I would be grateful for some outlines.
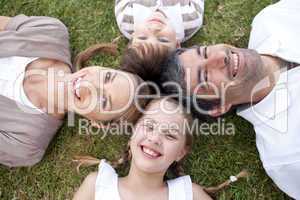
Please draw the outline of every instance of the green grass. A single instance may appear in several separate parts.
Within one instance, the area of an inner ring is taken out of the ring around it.
[[[111,159],[120,153],[127,140],[125,136],[110,136],[103,140],[98,136],[89,137],[78,134],[78,126],[70,127],[64,125],[58,133],[48,149],[45,157],[42,162],[31,168],[8,169],[0,166],[0,200],[7,200],[17,199],[24,200],[42,200],[71,199],[74,192],[79,186],[85,176],[96,168],[84,169],[81,174],[77,174],[71,160],[74,155],[91,155],[103,158]],[[222,182],[230,176],[236,174],[243,169],[247,169],[251,172],[251,176],[234,184],[217,195],[217,199],[224,200],[235,199],[239,200],[268,199],[290,199],[282,193],[267,176],[262,167],[255,145],[255,134],[251,125],[234,114],[225,117],[227,122],[235,123],[235,136],[224,136],[202,135],[195,138],[193,150],[185,163],[186,172],[192,175],[194,181],[206,186],[211,186]],[[70,32],[72,53],[73,56],[90,45],[99,42],[108,42],[120,35],[113,15],[113,0],[0,0],[0,11],[1,15],[13,16],[20,13],[28,15],[46,15],[60,18],[68,27]],[[198,34],[186,43],[185,46],[201,43],[205,44],[228,43],[241,47],[247,47],[251,21],[260,10],[275,1],[269,0],[206,0],[205,24]],[[119,62],[119,57],[110,57],[100,56],[91,63],[104,66],[117,67]],[[123,38],[120,43],[120,51],[124,48],[127,41]]]

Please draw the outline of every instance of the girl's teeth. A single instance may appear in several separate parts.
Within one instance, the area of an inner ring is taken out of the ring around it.
[[[143,150],[145,153],[155,157],[157,157],[159,154],[153,151],[152,150],[145,147],[143,147]]]

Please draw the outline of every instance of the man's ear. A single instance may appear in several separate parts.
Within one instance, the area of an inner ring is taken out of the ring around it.
[[[213,117],[217,117],[222,115],[226,113],[231,109],[232,105],[233,104],[223,104],[225,105],[215,106],[212,110],[208,111],[208,114]]]

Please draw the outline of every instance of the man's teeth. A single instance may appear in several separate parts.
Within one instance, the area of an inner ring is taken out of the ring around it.
[[[233,75],[235,76],[237,73],[238,69],[239,59],[237,54],[233,53],[234,67]]]
[[[143,152],[150,155],[150,156],[157,157],[160,155],[160,154],[152,150],[145,147],[143,147]]]

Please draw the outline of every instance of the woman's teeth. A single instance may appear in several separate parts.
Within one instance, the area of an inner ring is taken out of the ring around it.
[[[79,93],[80,89],[80,83],[82,79],[80,76],[75,82],[74,87],[75,91],[75,95],[79,98],[80,98],[80,91]]]
[[[144,153],[150,155],[152,157],[159,157],[161,154],[157,152],[155,152],[155,151],[143,146],[142,149]]]

